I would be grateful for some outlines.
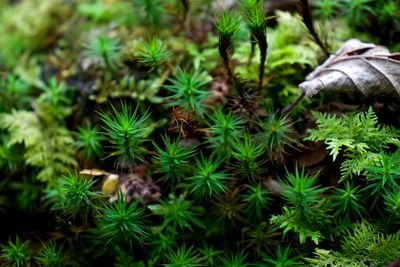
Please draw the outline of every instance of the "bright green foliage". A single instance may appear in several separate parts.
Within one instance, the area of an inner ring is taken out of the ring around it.
[[[48,124],[40,119],[34,112],[24,111],[14,111],[10,114],[1,114],[0,119],[0,127],[7,129],[10,134],[10,139],[7,145],[11,146],[19,144],[23,144],[26,150],[23,156],[27,165],[38,167],[40,171],[37,175],[38,180],[49,181],[54,180],[58,175],[70,171],[69,167],[78,165],[73,156],[74,152],[73,145],[74,141],[70,132],[65,128],[53,123]]]
[[[268,208],[268,206],[272,200],[269,196],[270,194],[262,185],[258,184],[259,185],[249,185],[248,184],[247,189],[243,195],[242,199],[247,205],[246,209],[245,210],[248,216],[248,218],[256,218],[260,220],[265,217],[265,213]]]
[[[121,110],[119,111],[111,104],[112,114],[111,116],[105,113],[100,113],[100,118],[104,124],[103,129],[105,130],[104,135],[107,140],[111,145],[111,149],[114,150],[109,154],[116,157],[117,166],[124,168],[129,168],[135,161],[144,161],[144,154],[148,150],[142,145],[147,141],[147,137],[150,132],[150,129],[147,124],[147,120],[150,114],[146,113],[139,117],[138,111],[138,107],[132,112],[126,103],[121,103]]]
[[[342,238],[342,243],[340,251],[331,251],[320,249],[316,249],[315,254],[317,255],[312,259],[307,259],[308,262],[314,266],[338,267],[345,266],[350,266],[354,267],[363,266],[369,266],[373,267],[384,266],[396,259],[400,252],[400,231],[395,234],[389,235],[384,235],[372,225],[364,221],[363,222],[355,224],[352,231],[348,231]]]
[[[65,216],[74,216],[80,213],[85,217],[92,213],[97,213],[99,206],[102,202],[102,198],[101,193],[93,191],[92,187],[95,181],[86,177],[73,173],[69,173],[58,180],[58,184],[53,188],[48,190],[46,197],[47,201],[52,204],[52,209],[60,212]]]
[[[64,262],[61,253],[61,249],[58,249],[54,243],[48,243],[50,244],[45,244],[39,253],[39,255],[35,257],[36,261],[41,265],[39,266],[52,267],[59,267],[64,265]]]
[[[214,153],[220,156],[224,157],[228,157],[231,155],[233,146],[238,143],[241,136],[243,132],[245,122],[243,118],[237,117],[231,112],[225,112],[221,109],[217,109],[209,118],[211,122],[209,130],[211,136],[206,139],[206,142],[210,144],[209,147],[213,149]]]
[[[137,53],[137,57],[139,62],[144,65],[152,69],[157,69],[167,61],[171,54],[167,49],[166,45],[159,39],[155,38],[154,38],[150,40],[152,41],[147,42],[143,42]]]
[[[378,20],[381,26],[392,26],[395,30],[397,24],[399,19],[400,19],[400,11],[399,13],[400,7],[400,3],[394,1],[390,1],[386,0],[388,1],[376,1],[381,3],[378,6],[377,14],[378,16]],[[399,26],[397,25],[397,30]],[[384,31],[387,29],[383,29]]]
[[[228,72],[230,79],[232,75],[232,71],[230,68],[229,62],[229,58],[233,52],[234,47],[233,40],[236,33],[238,32],[240,24],[240,17],[228,10],[225,10],[219,17],[216,22],[216,27],[218,31],[219,37],[219,52],[222,59]]]
[[[112,71],[116,71],[118,63],[120,56],[120,50],[119,41],[115,39],[112,39],[104,35],[98,35],[91,39],[88,43],[84,44],[86,55],[88,57],[95,61],[99,66],[105,66],[108,70]]]
[[[299,261],[299,257],[296,257],[290,258],[290,246],[285,247],[283,248],[279,245],[278,245],[275,250],[275,254],[273,258],[265,253],[262,253],[262,260],[270,265],[267,266],[285,267],[302,266],[304,264]],[[264,266],[260,264],[259,266]]]
[[[285,189],[282,195],[289,205],[289,207],[283,207],[283,215],[273,216],[270,220],[272,223],[284,229],[284,234],[291,230],[298,234],[301,243],[305,242],[307,237],[310,237],[317,245],[322,237],[319,230],[322,228],[327,221],[327,216],[324,211],[323,202],[321,195],[325,190],[324,188],[319,188],[319,186],[313,186],[318,176],[318,174],[311,176],[306,175],[303,168],[300,173],[297,168],[294,174],[287,172],[287,182],[280,181],[281,186]]]
[[[15,242],[10,241],[9,240],[7,245],[1,245],[2,250],[1,253],[1,258],[2,258],[11,266],[20,267],[24,267],[29,265],[31,252],[29,250],[29,241],[21,242],[21,241],[18,236],[15,241]]]
[[[367,112],[361,113],[346,114],[340,117],[336,117],[332,115],[317,113],[313,113],[317,124],[318,129],[309,130],[310,136],[305,140],[316,141],[324,141],[335,161],[340,152],[344,152],[345,160],[341,167],[343,178],[353,174],[359,175],[370,165],[376,163],[379,159],[379,152],[388,145],[396,141],[394,131],[388,127],[379,125],[377,116],[370,107]]]
[[[206,266],[216,266],[217,259],[223,252],[223,251],[215,249],[213,246],[209,246],[205,245],[204,248],[200,249],[199,250],[202,256],[203,257],[201,257]]]
[[[181,145],[181,141],[179,138],[172,142],[167,135],[162,138],[164,143],[165,148],[163,149],[155,144],[155,147],[157,154],[154,158],[155,163],[158,165],[157,172],[158,172],[164,175],[160,180],[168,184],[173,185],[179,184],[182,178],[186,176],[190,167],[190,158],[196,153],[195,149],[190,147]]]
[[[29,89],[28,85],[20,79],[13,75],[9,75],[5,81],[0,81],[0,112],[10,112],[12,108],[21,109],[24,107],[28,106],[29,101],[28,97]]]
[[[331,205],[335,212],[334,216],[338,218],[344,215],[345,218],[348,219],[353,215],[357,215],[362,218],[365,211],[364,207],[362,205],[362,197],[360,193],[359,186],[355,186],[351,185],[347,180],[344,185],[344,189],[338,188],[335,189],[335,192],[331,198],[332,201]]]
[[[392,216],[398,219],[399,217],[400,219],[400,191],[396,190],[392,191],[390,191],[386,192],[383,196],[385,208],[389,215],[390,216]]]
[[[202,207],[193,206],[192,201],[185,200],[183,196],[177,197],[170,195],[169,200],[161,200],[159,204],[151,205],[148,207],[155,215],[159,215],[163,217],[161,228],[164,229],[166,228],[169,232],[176,233],[180,229],[186,229],[193,230],[192,226],[194,225],[201,228],[205,227],[199,218],[199,217],[204,211]]]
[[[184,245],[176,250],[172,250],[171,252],[166,255],[167,260],[165,266],[170,267],[191,267],[202,266],[200,256],[194,251],[193,247],[187,248]]]
[[[288,146],[292,146],[295,141],[294,136],[294,131],[292,127],[292,123],[289,118],[285,117],[279,117],[279,114],[272,113],[263,121],[259,122],[260,130],[256,137],[257,137],[262,147],[266,149],[268,157],[273,160],[277,160],[282,158],[285,153],[285,148]]]
[[[232,145],[233,150],[232,155],[235,160],[233,165],[236,172],[241,175],[248,180],[253,181],[258,176],[261,163],[259,159],[263,154],[264,152],[262,148],[253,142],[252,137],[247,133],[242,134],[243,138],[242,142],[234,142]]]
[[[103,139],[98,130],[97,126],[92,126],[90,122],[81,127],[77,127],[78,131],[76,132],[76,136],[77,140],[75,141],[75,145],[80,151],[83,156],[88,159],[93,159],[97,156],[100,156],[102,153],[102,149],[101,142]]]
[[[127,203],[122,194],[119,194],[117,200],[113,203],[104,206],[100,212],[96,221],[98,227],[94,229],[95,241],[106,246],[128,246],[131,250],[134,244],[142,245],[147,234],[146,228],[146,218],[145,209],[139,206],[140,202],[136,201],[132,203]]]
[[[380,154],[380,158],[377,164],[374,165],[367,168],[367,179],[368,185],[363,189],[368,192],[368,195],[374,199],[372,206],[373,208],[387,191],[398,191],[400,188],[399,184],[400,182],[400,168],[398,160],[399,159],[397,153],[390,155],[384,154]]]
[[[233,254],[229,256],[225,255],[226,256],[221,258],[222,266],[225,267],[246,267],[250,265],[246,263],[245,264],[246,259],[246,255],[242,254],[244,253],[242,252],[238,254]]]
[[[194,110],[197,114],[202,116],[204,112],[204,101],[209,95],[208,91],[204,90],[204,86],[208,84],[209,80],[208,76],[198,70],[191,72],[187,72],[179,68],[178,68],[175,74],[175,79],[170,79],[171,85],[166,85],[165,88],[173,94],[168,98],[173,101],[169,105],[176,106],[181,106],[188,112]]]
[[[202,154],[200,159],[196,161],[196,168],[194,172],[194,176],[187,179],[188,185],[194,195],[200,198],[210,198],[214,196],[218,196],[225,192],[227,187],[226,183],[230,178],[226,172],[222,171],[217,171],[221,164],[221,161],[215,161],[211,158],[205,158]]]

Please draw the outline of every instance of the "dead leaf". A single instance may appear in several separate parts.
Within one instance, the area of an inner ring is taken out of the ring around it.
[[[306,77],[306,81],[299,85],[300,89],[308,96],[312,96],[323,90],[342,91],[358,91],[362,93],[366,96],[372,96],[380,94],[389,94],[396,93],[400,96],[400,53],[391,54],[387,48],[367,43],[363,43],[356,39],[350,39],[339,49],[335,55],[331,55],[326,61]]]
[[[103,170],[97,169],[86,169],[82,170],[78,173],[92,176],[99,176],[108,175],[109,173]]]

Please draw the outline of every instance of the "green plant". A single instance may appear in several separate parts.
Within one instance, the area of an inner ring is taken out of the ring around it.
[[[221,262],[223,267],[246,267],[250,265],[246,263],[245,263],[247,255],[243,255],[245,254],[242,252],[238,254],[233,254],[229,256],[225,255],[224,257],[221,257]]]
[[[188,164],[190,163],[190,159],[196,152],[194,148],[183,146],[179,137],[173,143],[168,135],[162,137],[165,148],[163,149],[156,144],[155,143],[155,147],[157,154],[154,158],[155,163],[158,165],[157,173],[158,172],[164,175],[160,179],[160,181],[165,182],[172,185],[180,184],[181,180],[186,176],[191,168]]]
[[[176,233],[178,229],[182,230],[186,228],[190,230],[193,230],[192,226],[194,225],[201,228],[205,227],[199,218],[199,217],[204,211],[202,207],[194,206],[191,200],[185,200],[183,196],[177,197],[170,195],[168,200],[161,200],[159,204],[154,204],[147,207],[152,211],[153,214],[162,216],[163,218],[161,228],[166,229],[172,233]]]
[[[29,265],[30,261],[30,257],[31,252],[29,250],[29,241],[21,242],[21,240],[17,236],[15,242],[10,241],[9,240],[7,245],[1,245],[2,250],[1,253],[1,258],[3,258],[6,262],[12,266],[21,267],[23,267]]]
[[[126,103],[121,103],[121,109],[119,112],[111,103],[112,114],[110,115],[103,112],[99,113],[101,121],[104,123],[103,129],[105,130],[104,135],[107,140],[111,145],[111,149],[114,150],[109,154],[116,157],[117,166],[124,168],[131,167],[135,161],[144,161],[144,153],[147,151],[143,144],[147,141],[147,137],[151,130],[147,124],[147,120],[149,116],[147,112],[139,117],[138,111],[138,107],[132,112]]]
[[[21,109],[24,107],[28,106],[29,102],[28,94],[30,90],[28,85],[23,81],[14,75],[11,74],[3,81],[0,80],[0,86],[3,90],[0,90],[0,112],[10,112],[12,108]]]
[[[174,251],[172,251],[166,255],[166,262],[165,266],[170,267],[189,267],[202,266],[200,256],[194,251],[193,247],[187,248],[183,246]]]
[[[137,7],[141,10],[141,16],[143,21],[147,24],[153,26],[160,26],[161,20],[165,13],[165,11],[162,2],[158,0],[137,0],[136,3]]]
[[[363,218],[363,214],[365,213],[365,209],[362,205],[362,196],[360,193],[359,186],[355,186],[351,185],[347,180],[344,185],[344,189],[336,188],[334,193],[331,198],[332,201],[331,206],[335,210],[334,217],[338,218],[344,216],[345,219],[349,219],[353,214],[358,216],[359,218]]]
[[[126,246],[131,250],[135,244],[142,245],[147,235],[146,218],[145,209],[139,206],[140,201],[138,200],[129,204],[120,193],[117,200],[113,203],[104,206],[101,210],[99,215],[97,216],[96,221],[97,226],[94,230],[94,237],[96,242],[106,246]]]
[[[143,42],[137,53],[137,57],[139,62],[144,65],[152,69],[157,69],[167,61],[171,54],[167,49],[166,45],[159,39],[155,38],[152,38],[151,41],[147,42]]]
[[[370,107],[367,112],[347,114],[337,117],[331,115],[318,113],[314,112],[313,114],[316,119],[318,129],[309,130],[310,135],[305,139],[312,141],[324,141],[335,161],[340,152],[344,152],[345,161],[341,164],[342,176],[341,180],[354,174],[359,175],[369,166],[379,161],[379,153],[382,149],[395,142],[396,132],[390,128],[386,126],[378,124],[378,118]]]
[[[220,166],[222,162],[220,161],[213,161],[213,158],[205,158],[202,154],[200,160],[196,160],[196,168],[194,171],[194,176],[187,178],[188,185],[194,195],[202,199],[206,198],[210,198],[214,196],[218,196],[224,193],[227,188],[226,182],[230,179],[229,175],[223,171],[217,171]]]
[[[52,204],[52,209],[59,212],[65,216],[76,216],[77,214],[81,214],[85,217],[92,213],[98,213],[100,204],[102,203],[102,198],[101,193],[92,190],[95,181],[86,177],[74,173],[70,173],[60,178],[54,187],[47,190],[46,198],[48,202]]]
[[[261,90],[263,83],[264,72],[268,46],[266,32],[267,26],[264,8],[263,5],[263,1],[253,0],[241,0],[240,3],[242,14],[251,32],[252,36],[257,43],[260,53],[259,79],[259,90]]]
[[[368,18],[368,14],[373,15],[375,14],[375,10],[371,7],[372,0],[354,0],[352,1],[347,1],[346,0],[344,9],[347,11],[347,17],[349,24],[350,25],[367,28],[370,24],[370,22]]]
[[[279,244],[275,249],[275,257],[272,257],[267,254],[262,252],[262,260],[272,266],[281,267],[282,267],[304,266],[303,265],[299,260],[299,256],[290,258],[290,246],[289,246],[282,248]],[[262,266],[264,265],[259,265]]]
[[[47,243],[49,244],[44,244],[41,250],[38,255],[38,256],[35,257],[36,261],[42,266],[50,267],[54,267],[63,266],[64,264],[63,258],[61,254],[61,249],[57,248],[55,244],[56,243]]]
[[[88,42],[89,43],[84,44],[85,52],[86,56],[90,58],[95,61],[98,65],[106,67],[110,71],[116,71],[118,63],[120,56],[120,48],[118,39],[112,39],[104,35],[97,35]]]
[[[199,250],[202,257],[201,257],[206,266],[217,266],[216,263],[219,256],[220,255],[224,252],[223,251],[215,249],[213,246],[209,246],[205,245],[204,248],[200,249]]]
[[[188,112],[194,110],[198,115],[202,116],[204,112],[204,101],[209,95],[208,91],[204,90],[204,86],[208,84],[210,80],[206,75],[198,70],[191,72],[187,72],[178,67],[175,73],[175,79],[168,79],[171,83],[170,85],[166,85],[165,88],[173,94],[168,98],[173,101],[169,105],[176,106],[180,106],[184,108],[184,110]]]
[[[400,191],[396,190],[391,191],[389,190],[385,192],[385,193],[383,196],[383,200],[385,207],[385,209],[389,215],[390,216],[392,216],[396,218],[400,218]]]
[[[283,215],[273,216],[270,220],[270,222],[284,229],[284,234],[291,230],[298,234],[301,243],[305,242],[307,237],[310,237],[317,245],[322,237],[320,230],[328,220],[323,199],[321,195],[326,189],[319,186],[313,186],[319,174],[315,174],[311,176],[306,175],[303,168],[300,173],[297,167],[294,174],[287,172],[287,182],[279,181],[284,190],[282,195],[289,205],[289,207],[283,207]]]
[[[236,33],[238,32],[240,23],[240,17],[228,10],[225,10],[219,17],[216,22],[216,27],[218,31],[219,35],[219,52],[224,64],[228,74],[229,78],[232,79],[232,72],[230,64],[230,57],[233,52],[234,47],[233,42]]]
[[[332,19],[332,18],[337,12],[343,8],[343,4],[342,1],[322,0],[318,0],[316,1],[315,2],[315,10],[314,14],[318,17],[325,20]]]
[[[76,137],[75,145],[80,151],[83,157],[90,159],[94,159],[96,156],[100,156],[102,154],[102,150],[101,143],[103,139],[98,130],[97,126],[92,126],[90,122],[88,122],[82,127],[77,126],[77,132],[75,133]]]
[[[171,251],[171,250],[177,246],[176,238],[174,235],[159,233],[149,236],[148,241],[152,248],[149,255],[149,258],[154,259],[164,259],[165,256],[167,252]]]
[[[286,152],[285,151],[286,147],[292,147],[295,142],[294,133],[292,123],[289,118],[285,117],[279,117],[279,115],[275,113],[271,113],[266,119],[265,121],[260,121],[259,124],[260,130],[256,137],[261,145],[267,151],[267,155],[270,159],[275,160],[281,159]]]
[[[243,131],[245,122],[243,118],[237,117],[231,112],[225,112],[221,109],[218,109],[209,117],[210,121],[209,126],[210,124],[209,132],[212,136],[207,137],[206,141],[215,154],[219,156],[229,158],[232,152],[232,148],[239,142],[239,139]]]
[[[254,142],[251,137],[248,133],[242,134],[243,138],[242,142],[236,141],[238,142],[233,142],[232,147],[233,153],[232,151],[232,156],[235,160],[233,164],[233,167],[237,173],[237,174],[241,175],[245,178],[250,181],[254,181],[258,175],[260,170],[260,166],[262,162],[259,159],[264,153],[263,149]]]
[[[261,185],[260,184],[256,185],[248,185],[246,190],[242,197],[243,200],[247,205],[245,209],[248,218],[255,218],[261,221],[265,216],[265,211],[268,210],[268,207],[272,200],[269,195],[271,194]]]

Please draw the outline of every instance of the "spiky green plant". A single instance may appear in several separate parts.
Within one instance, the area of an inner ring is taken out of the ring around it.
[[[121,48],[117,39],[113,39],[105,35],[98,35],[93,38],[91,38],[89,42],[84,44],[85,52],[86,56],[94,60],[98,65],[106,67],[110,71],[116,71],[117,69],[118,62],[120,58],[120,52]]]
[[[21,109],[24,107],[28,106],[29,102],[28,94],[30,90],[28,85],[23,81],[16,76],[11,74],[4,81],[0,80],[0,86],[3,90],[0,90],[0,112],[10,112],[12,108]]]
[[[137,6],[142,12],[143,21],[147,24],[153,26],[160,26],[161,20],[165,12],[164,7],[161,0],[137,0],[136,3]]]
[[[262,148],[256,144],[248,133],[244,133],[246,134],[242,134],[243,140],[239,142],[234,142],[232,148],[232,155],[235,160],[233,166],[236,172],[241,175],[245,178],[250,181],[255,181],[255,179],[259,174],[261,162],[260,159],[264,152]]]
[[[346,10],[347,14],[347,19],[349,23],[349,25],[351,25],[355,27],[362,27],[367,28],[370,24],[369,17],[368,19],[368,14],[373,15],[374,15],[376,11],[371,7],[372,0],[354,0],[350,1],[345,1],[345,6],[344,10]]]
[[[246,205],[245,211],[247,215],[247,217],[252,219],[255,218],[261,221],[265,217],[265,213],[272,200],[269,195],[271,194],[260,184],[256,185],[247,185],[247,189],[243,195],[242,198]]]
[[[70,111],[69,105],[71,104],[71,99],[67,95],[70,88],[62,82],[61,83],[57,82],[56,78],[54,76],[48,80],[47,84],[41,84],[40,88],[42,92],[38,99],[37,103],[41,109],[42,115],[45,119],[49,120],[49,118],[55,118],[61,121],[68,115],[69,115]]]
[[[100,192],[93,191],[93,185],[95,181],[87,177],[81,176],[75,173],[70,173],[60,178],[54,188],[50,188],[47,190],[46,199],[52,205],[52,209],[68,217],[77,215],[79,213],[86,217],[90,214],[98,212],[99,206],[102,202],[102,196]]]
[[[383,196],[383,202],[385,206],[385,209],[389,215],[389,216],[393,216],[395,218],[400,218],[400,191],[398,190],[387,190]]]
[[[364,207],[362,205],[362,197],[360,193],[359,186],[355,186],[351,185],[347,180],[343,189],[337,187],[334,194],[331,198],[332,202],[331,205],[335,211],[334,216],[338,218],[344,216],[347,220],[353,215],[357,215],[362,218],[365,211]]]
[[[221,257],[221,262],[223,267],[245,267],[250,265],[247,262],[246,264],[246,259],[247,255],[242,252],[241,252],[237,254],[231,254],[230,256],[226,255],[223,257]]]
[[[185,247],[187,246],[182,246],[176,250],[171,251],[170,253],[166,254],[166,262],[165,266],[170,267],[191,267],[202,266],[200,257],[193,247],[187,248]]]
[[[61,253],[61,249],[57,247],[55,243],[47,243],[49,244],[44,244],[38,256],[35,257],[36,261],[40,266],[51,267],[55,267],[64,266],[65,264],[64,260]]]
[[[146,112],[139,117],[137,106],[133,113],[126,103],[121,103],[121,108],[119,112],[111,103],[112,114],[110,116],[104,112],[100,113],[100,118],[104,125],[102,126],[105,131],[104,136],[111,145],[112,153],[111,151],[110,156],[115,156],[118,167],[126,168],[131,167],[134,162],[139,161],[144,161],[144,155],[147,151],[143,144],[147,141],[147,139],[150,129],[147,124],[147,120],[150,114]]]
[[[83,125],[85,126],[79,127],[78,125],[77,130],[79,130],[75,133],[76,137],[75,145],[80,151],[83,157],[90,159],[94,159],[96,156],[100,156],[102,154],[102,150],[101,143],[103,139],[98,130],[97,126],[92,126],[90,122]]]
[[[268,264],[268,266],[284,267],[303,266],[303,265],[304,264],[299,261],[299,256],[290,258],[290,251],[291,253],[290,246],[289,246],[282,248],[281,245],[277,245],[275,249],[275,253],[274,257],[272,257],[267,254],[263,252],[261,253],[262,257],[262,261]],[[260,264],[259,266],[266,266],[264,265]]]
[[[199,217],[204,211],[202,207],[194,206],[191,200],[185,200],[184,196],[177,197],[173,195],[170,195],[168,200],[161,200],[159,204],[150,205],[148,208],[156,215],[163,217],[161,228],[171,232],[176,233],[180,229],[186,229],[192,230],[194,225],[201,228],[205,227],[199,218]]]
[[[149,254],[149,258],[154,259],[158,259],[163,260],[167,252],[171,251],[172,250],[177,246],[176,237],[174,234],[166,234],[159,232],[161,233],[154,234],[150,236],[149,235],[148,242],[152,248]]]
[[[200,159],[196,160],[196,168],[194,172],[194,176],[187,178],[188,185],[192,193],[199,198],[210,198],[213,196],[218,196],[224,193],[227,187],[226,183],[230,178],[226,172],[222,171],[217,171],[222,163],[221,161],[214,161],[213,158],[205,158],[202,154]]]
[[[158,68],[166,62],[169,58],[171,54],[167,49],[166,45],[162,42],[162,40],[156,38],[152,38],[149,42],[145,41],[142,44],[137,53],[137,57],[139,62],[144,65],[152,69],[153,70]]]
[[[139,206],[140,201],[138,200],[129,204],[120,193],[117,200],[113,203],[104,206],[101,211],[96,220],[97,226],[94,230],[94,234],[95,242],[100,243],[106,246],[127,246],[131,250],[135,244],[142,245],[147,235],[146,218],[145,208]]]
[[[270,159],[275,160],[281,159],[286,152],[286,147],[292,147],[295,142],[294,133],[292,123],[288,117],[280,117],[277,113],[272,113],[263,121],[259,121],[260,130],[256,137],[265,150],[266,148],[267,155]]]
[[[263,83],[264,72],[268,46],[266,32],[267,26],[265,13],[263,5],[263,1],[253,0],[241,0],[240,4],[242,15],[247,23],[250,30],[254,39],[257,42],[260,52],[259,81],[259,90],[261,90]]]
[[[208,246],[207,243],[203,248],[199,249],[199,251],[202,257],[201,257],[205,265],[213,267],[213,266],[217,266],[218,258],[223,252],[224,251],[216,249],[212,246]]]
[[[216,22],[216,26],[218,31],[219,37],[219,52],[224,64],[228,74],[229,78],[232,79],[232,70],[230,64],[230,57],[233,53],[234,46],[233,41],[236,33],[238,32],[240,23],[240,18],[237,14],[233,14],[233,12],[227,9],[220,15]]]
[[[175,73],[175,77],[168,80],[172,83],[164,87],[173,94],[168,98],[173,101],[169,105],[176,106],[182,106],[186,112],[192,111],[201,116],[203,115],[205,105],[204,101],[209,95],[209,91],[204,90],[204,86],[208,84],[210,80],[205,74],[197,70],[190,72],[185,71],[180,68],[178,68]]]
[[[196,152],[194,148],[189,147],[181,145],[181,140],[178,138],[172,142],[169,136],[166,135],[162,137],[164,143],[165,149],[161,149],[156,143],[155,146],[157,154],[154,158],[155,163],[158,165],[157,172],[158,172],[164,175],[159,180],[171,185],[175,185],[180,183],[181,179],[185,177],[190,169],[190,159]]]
[[[315,10],[314,14],[318,17],[325,20],[332,19],[334,15],[338,13],[337,12],[343,8],[343,5],[342,1],[321,0],[320,0],[316,0],[318,1],[315,1]]]
[[[237,117],[231,112],[225,112],[221,109],[217,109],[209,118],[210,122],[209,124],[210,126],[209,131],[211,136],[207,137],[206,141],[215,154],[219,156],[229,158],[232,152],[234,145],[238,143],[243,131],[245,122],[243,118]]]
[[[31,252],[29,250],[29,241],[22,242],[17,235],[15,242],[12,242],[10,239],[7,244],[8,245],[1,245],[2,250],[1,251],[1,257],[5,262],[11,266],[20,267],[24,267],[30,265]]]

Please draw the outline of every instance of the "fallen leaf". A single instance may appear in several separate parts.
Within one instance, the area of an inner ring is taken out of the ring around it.
[[[385,47],[367,43],[363,43],[356,39],[350,39],[337,51],[335,55],[331,55],[326,61],[306,77],[306,81],[299,85],[300,89],[308,96],[312,96],[323,90],[340,91],[359,91],[366,96],[372,96],[380,94],[389,94],[396,93],[400,96],[400,53],[392,54]]]

